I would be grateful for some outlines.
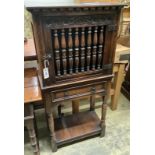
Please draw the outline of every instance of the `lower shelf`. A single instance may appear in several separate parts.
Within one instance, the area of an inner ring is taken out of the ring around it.
[[[101,132],[100,121],[100,120],[97,115],[94,111],[88,111],[84,112],[80,112],[80,113],[67,116],[60,118],[58,118],[54,120],[55,124],[55,131],[56,141],[57,145],[61,145],[66,143],[69,142],[73,142],[73,141],[82,139],[87,137],[90,136],[96,135],[100,133]]]

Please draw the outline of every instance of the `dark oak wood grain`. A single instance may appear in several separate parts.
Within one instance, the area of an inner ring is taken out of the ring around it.
[[[26,4],[27,9],[32,13],[34,29],[34,35],[37,48],[39,67],[39,80],[42,91],[48,122],[51,139],[51,143],[53,152],[57,151],[57,146],[88,137],[100,134],[102,138],[105,134],[105,125],[107,90],[106,84],[110,82],[113,76],[112,71],[113,56],[115,51],[116,39],[118,28],[118,24],[121,11],[123,5],[111,3],[94,3],[78,1],[72,1],[64,1],[65,3],[50,1],[40,1],[37,3],[31,1],[31,5],[28,1]],[[77,107],[78,103],[74,100],[90,96],[90,110],[85,112],[78,112],[79,110]],[[65,100],[71,100],[74,114],[69,116],[61,115],[61,106]],[[98,118],[94,111],[95,105],[95,95],[100,95],[103,100],[101,111],[101,119]],[[46,80],[43,75],[44,61],[48,61],[49,65],[48,66],[49,76]],[[53,110],[59,106],[59,118],[53,118]]]

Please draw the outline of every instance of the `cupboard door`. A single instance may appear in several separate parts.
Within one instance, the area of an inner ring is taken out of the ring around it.
[[[115,16],[111,15],[85,15],[76,17],[72,16],[60,16],[58,17],[52,16],[43,17],[43,22],[42,20],[43,25],[44,39],[46,50],[46,55],[44,56],[44,60],[48,60],[49,64],[48,68],[49,70],[49,78],[45,79],[47,85],[61,81],[65,81],[76,78],[74,79],[84,78],[96,75],[106,75],[112,73],[112,62],[115,48],[115,44],[117,35],[117,27],[115,19]]]

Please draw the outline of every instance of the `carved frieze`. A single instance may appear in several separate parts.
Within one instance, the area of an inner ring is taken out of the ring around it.
[[[50,17],[46,17],[42,20],[46,20],[45,21],[47,28],[55,29],[68,28],[68,26],[77,27],[77,24],[79,28],[81,24],[81,27],[86,26],[104,25],[108,25],[113,23],[114,17],[113,15],[86,15],[84,16],[70,16],[52,17],[48,18]]]

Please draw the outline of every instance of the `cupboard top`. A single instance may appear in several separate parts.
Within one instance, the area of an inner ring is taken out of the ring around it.
[[[99,0],[101,1],[97,0],[93,0],[93,3],[92,0],[61,0],[57,1],[53,0],[25,0],[24,2],[25,6],[27,9],[40,8],[58,8],[63,7],[61,8],[70,7],[96,7],[113,6],[118,6],[123,7],[124,5],[125,4],[110,2],[111,3],[107,2],[106,2]]]

